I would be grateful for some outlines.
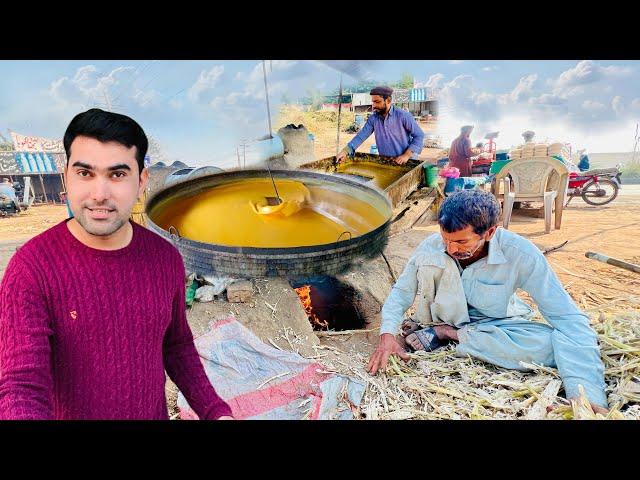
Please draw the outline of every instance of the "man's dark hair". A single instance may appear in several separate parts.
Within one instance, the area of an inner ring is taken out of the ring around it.
[[[481,235],[490,228],[498,223],[501,209],[500,205],[494,196],[490,193],[479,190],[473,189],[471,190],[461,190],[446,198],[440,207],[438,214],[438,221],[443,230],[448,233],[452,233],[463,229],[468,226],[471,226],[476,234]]]
[[[112,141],[119,143],[129,148],[136,146],[136,158],[140,174],[144,167],[144,159],[148,149],[148,139],[141,126],[130,117],[117,113],[107,112],[97,108],[93,108],[77,115],[71,121],[64,134],[63,143],[67,158],[67,165],[71,154],[71,145],[76,136],[86,136],[104,143]]]

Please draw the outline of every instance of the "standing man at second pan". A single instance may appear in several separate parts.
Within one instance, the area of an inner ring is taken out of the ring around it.
[[[392,106],[392,97],[393,89],[386,86],[378,86],[370,91],[373,113],[359,132],[337,156],[337,162],[342,161],[347,155],[353,156],[358,147],[374,132],[379,154],[383,156],[394,157],[395,162],[402,165],[410,159],[418,156],[423,148],[424,133],[410,112]]]

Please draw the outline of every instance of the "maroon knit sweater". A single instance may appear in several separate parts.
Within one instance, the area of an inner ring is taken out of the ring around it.
[[[0,419],[168,419],[165,392],[165,369],[200,418],[212,419],[231,414],[230,408],[216,393],[205,374],[186,319],[185,301],[184,268],[179,252],[168,242],[154,233],[133,223],[133,238],[127,247],[112,251],[97,250],[84,245],[72,235],[64,221],[29,241],[17,251],[9,263],[0,286]]]

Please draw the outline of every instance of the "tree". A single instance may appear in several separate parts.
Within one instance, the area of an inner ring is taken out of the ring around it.
[[[164,153],[163,149],[157,140],[149,135],[147,135],[148,139],[148,149],[147,153],[151,159],[151,161],[153,164],[157,163],[161,161],[168,165],[168,160]]]
[[[324,98],[320,91],[316,88],[306,89],[306,96],[302,98],[301,103],[305,105],[310,105],[311,110],[317,110],[321,107],[324,102]]]
[[[413,78],[413,76],[409,73],[403,73],[400,80],[392,84],[392,88],[405,89],[409,89],[413,88],[414,83]]]

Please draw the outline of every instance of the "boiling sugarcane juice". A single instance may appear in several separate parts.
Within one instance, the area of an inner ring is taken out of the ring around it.
[[[406,173],[406,169],[396,166],[379,164],[372,162],[347,162],[341,163],[337,166],[337,172],[342,173],[356,175],[371,178],[373,183],[380,188],[384,189],[390,185],[404,174]]]
[[[275,195],[270,179],[250,179],[218,186],[189,198],[174,201],[155,214],[155,223],[167,231],[172,226],[176,227],[181,236],[197,241],[222,245],[270,248],[319,245],[349,239],[348,231],[354,237],[367,233],[383,224],[386,220],[381,213],[366,202],[340,192],[291,180],[276,180],[279,196],[288,205],[302,201],[297,208],[285,215],[280,212],[261,214],[260,206],[265,204],[265,198]]]

